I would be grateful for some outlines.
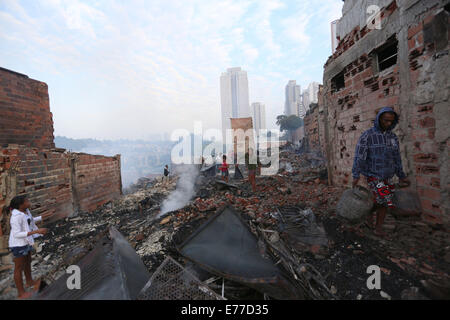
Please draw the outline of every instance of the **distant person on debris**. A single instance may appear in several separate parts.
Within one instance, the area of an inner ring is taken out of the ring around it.
[[[166,183],[169,181],[169,174],[168,165],[165,165],[164,170],[163,182]]]
[[[257,160],[254,155],[253,149],[251,147],[248,152],[245,155],[245,163],[247,167],[248,171],[248,178],[250,183],[252,187],[252,191],[255,192],[256,190],[256,182],[255,178],[257,169]]]
[[[410,184],[403,170],[399,146],[399,142],[397,136],[392,132],[399,120],[399,116],[392,108],[384,107],[379,112],[374,122],[374,126],[370,129],[362,133],[356,146],[355,155],[352,171],[353,181],[353,187],[357,186],[361,174],[365,176],[368,184],[374,196],[374,200],[377,211],[377,216],[375,230],[375,234],[382,236],[387,236],[382,230],[382,226],[388,209],[393,207],[393,198],[394,186],[392,180],[393,176],[397,175],[401,183]],[[373,226],[373,218],[371,214],[367,220],[371,228]]]
[[[31,252],[33,248],[34,240],[35,236],[45,235],[47,232],[47,228],[37,228],[34,222],[42,221],[44,216],[33,217],[29,211],[31,205],[26,196],[22,195],[23,196],[17,196],[11,200],[10,207],[12,210],[10,221],[11,228],[9,240],[9,246],[13,254],[15,264],[14,275],[14,279],[18,292],[18,298],[23,299],[31,297],[32,293],[24,290],[22,275],[22,273],[25,273],[26,283],[27,288],[31,288],[35,291],[39,289],[40,280],[33,281],[31,273]]]
[[[223,161],[221,167],[219,168],[222,174],[222,180],[225,180],[228,184],[229,170],[229,166],[226,161],[227,157],[226,155],[223,155],[222,158]]]

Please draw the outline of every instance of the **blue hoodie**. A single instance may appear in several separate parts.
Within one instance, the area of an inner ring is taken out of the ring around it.
[[[362,133],[356,146],[355,155],[352,171],[352,175],[354,179],[359,178],[360,174],[369,177],[374,177],[380,179],[389,179],[396,175],[401,179],[406,177],[402,167],[402,163],[400,154],[398,137],[392,131],[398,123],[399,117],[392,108],[384,107],[379,112],[374,122],[374,126],[370,129]],[[389,129],[383,132],[379,122],[381,115],[387,112],[391,112],[395,114],[395,120]]]

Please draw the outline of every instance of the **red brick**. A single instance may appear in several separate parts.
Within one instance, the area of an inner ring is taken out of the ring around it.
[[[428,129],[428,138],[432,140],[435,138],[435,133],[436,129],[435,128],[432,128]]]
[[[409,50],[414,49],[416,47],[416,43],[415,38],[412,38],[408,40],[408,46]]]
[[[422,153],[414,155],[414,160],[415,162],[430,163],[436,163],[437,161],[437,155],[435,154],[427,154]]]
[[[428,15],[425,19],[424,18],[423,25],[426,25],[430,23],[434,18],[435,17],[434,14],[432,14]]]
[[[424,42],[424,40],[423,33],[419,33],[416,37],[416,40],[420,47],[421,44],[422,46]]]
[[[434,201],[440,201],[441,199],[441,195],[439,190],[428,188],[418,188],[418,192],[420,196]]]
[[[439,167],[433,166],[429,166],[423,165],[425,166],[416,166],[416,173],[419,174],[439,174]]]
[[[424,24],[420,23],[416,26],[410,27],[408,30],[408,39],[410,39],[418,33],[418,32],[423,30],[423,25]]]
[[[435,126],[435,119],[430,117],[426,117],[426,118],[419,121],[419,125],[424,128],[436,127]]]
[[[419,106],[417,107],[417,111],[419,114],[423,114],[432,113],[433,111],[433,105],[427,105],[425,106]]]
[[[431,186],[436,188],[440,188],[440,179],[438,178],[431,178],[431,182],[430,184]]]

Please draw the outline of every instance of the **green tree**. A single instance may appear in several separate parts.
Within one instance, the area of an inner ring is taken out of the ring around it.
[[[280,126],[280,130],[281,132],[286,131],[287,134],[289,138],[289,140],[292,140],[292,133],[303,125],[303,120],[295,115],[285,116],[287,115],[278,115],[277,118],[276,124]]]

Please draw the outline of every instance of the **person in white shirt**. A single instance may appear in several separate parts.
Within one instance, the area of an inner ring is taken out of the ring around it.
[[[46,234],[48,230],[45,228],[37,228],[35,222],[42,221],[42,216],[34,218],[29,211],[31,204],[25,195],[15,197],[11,200],[10,207],[12,211],[10,221],[11,229],[9,239],[9,246],[14,256],[15,267],[14,272],[14,279],[18,292],[18,298],[21,299],[28,298],[33,294],[30,292],[26,292],[23,285],[22,273],[25,273],[26,282],[27,286],[36,288],[38,281],[33,281],[31,273],[31,253],[34,242],[34,237]]]

